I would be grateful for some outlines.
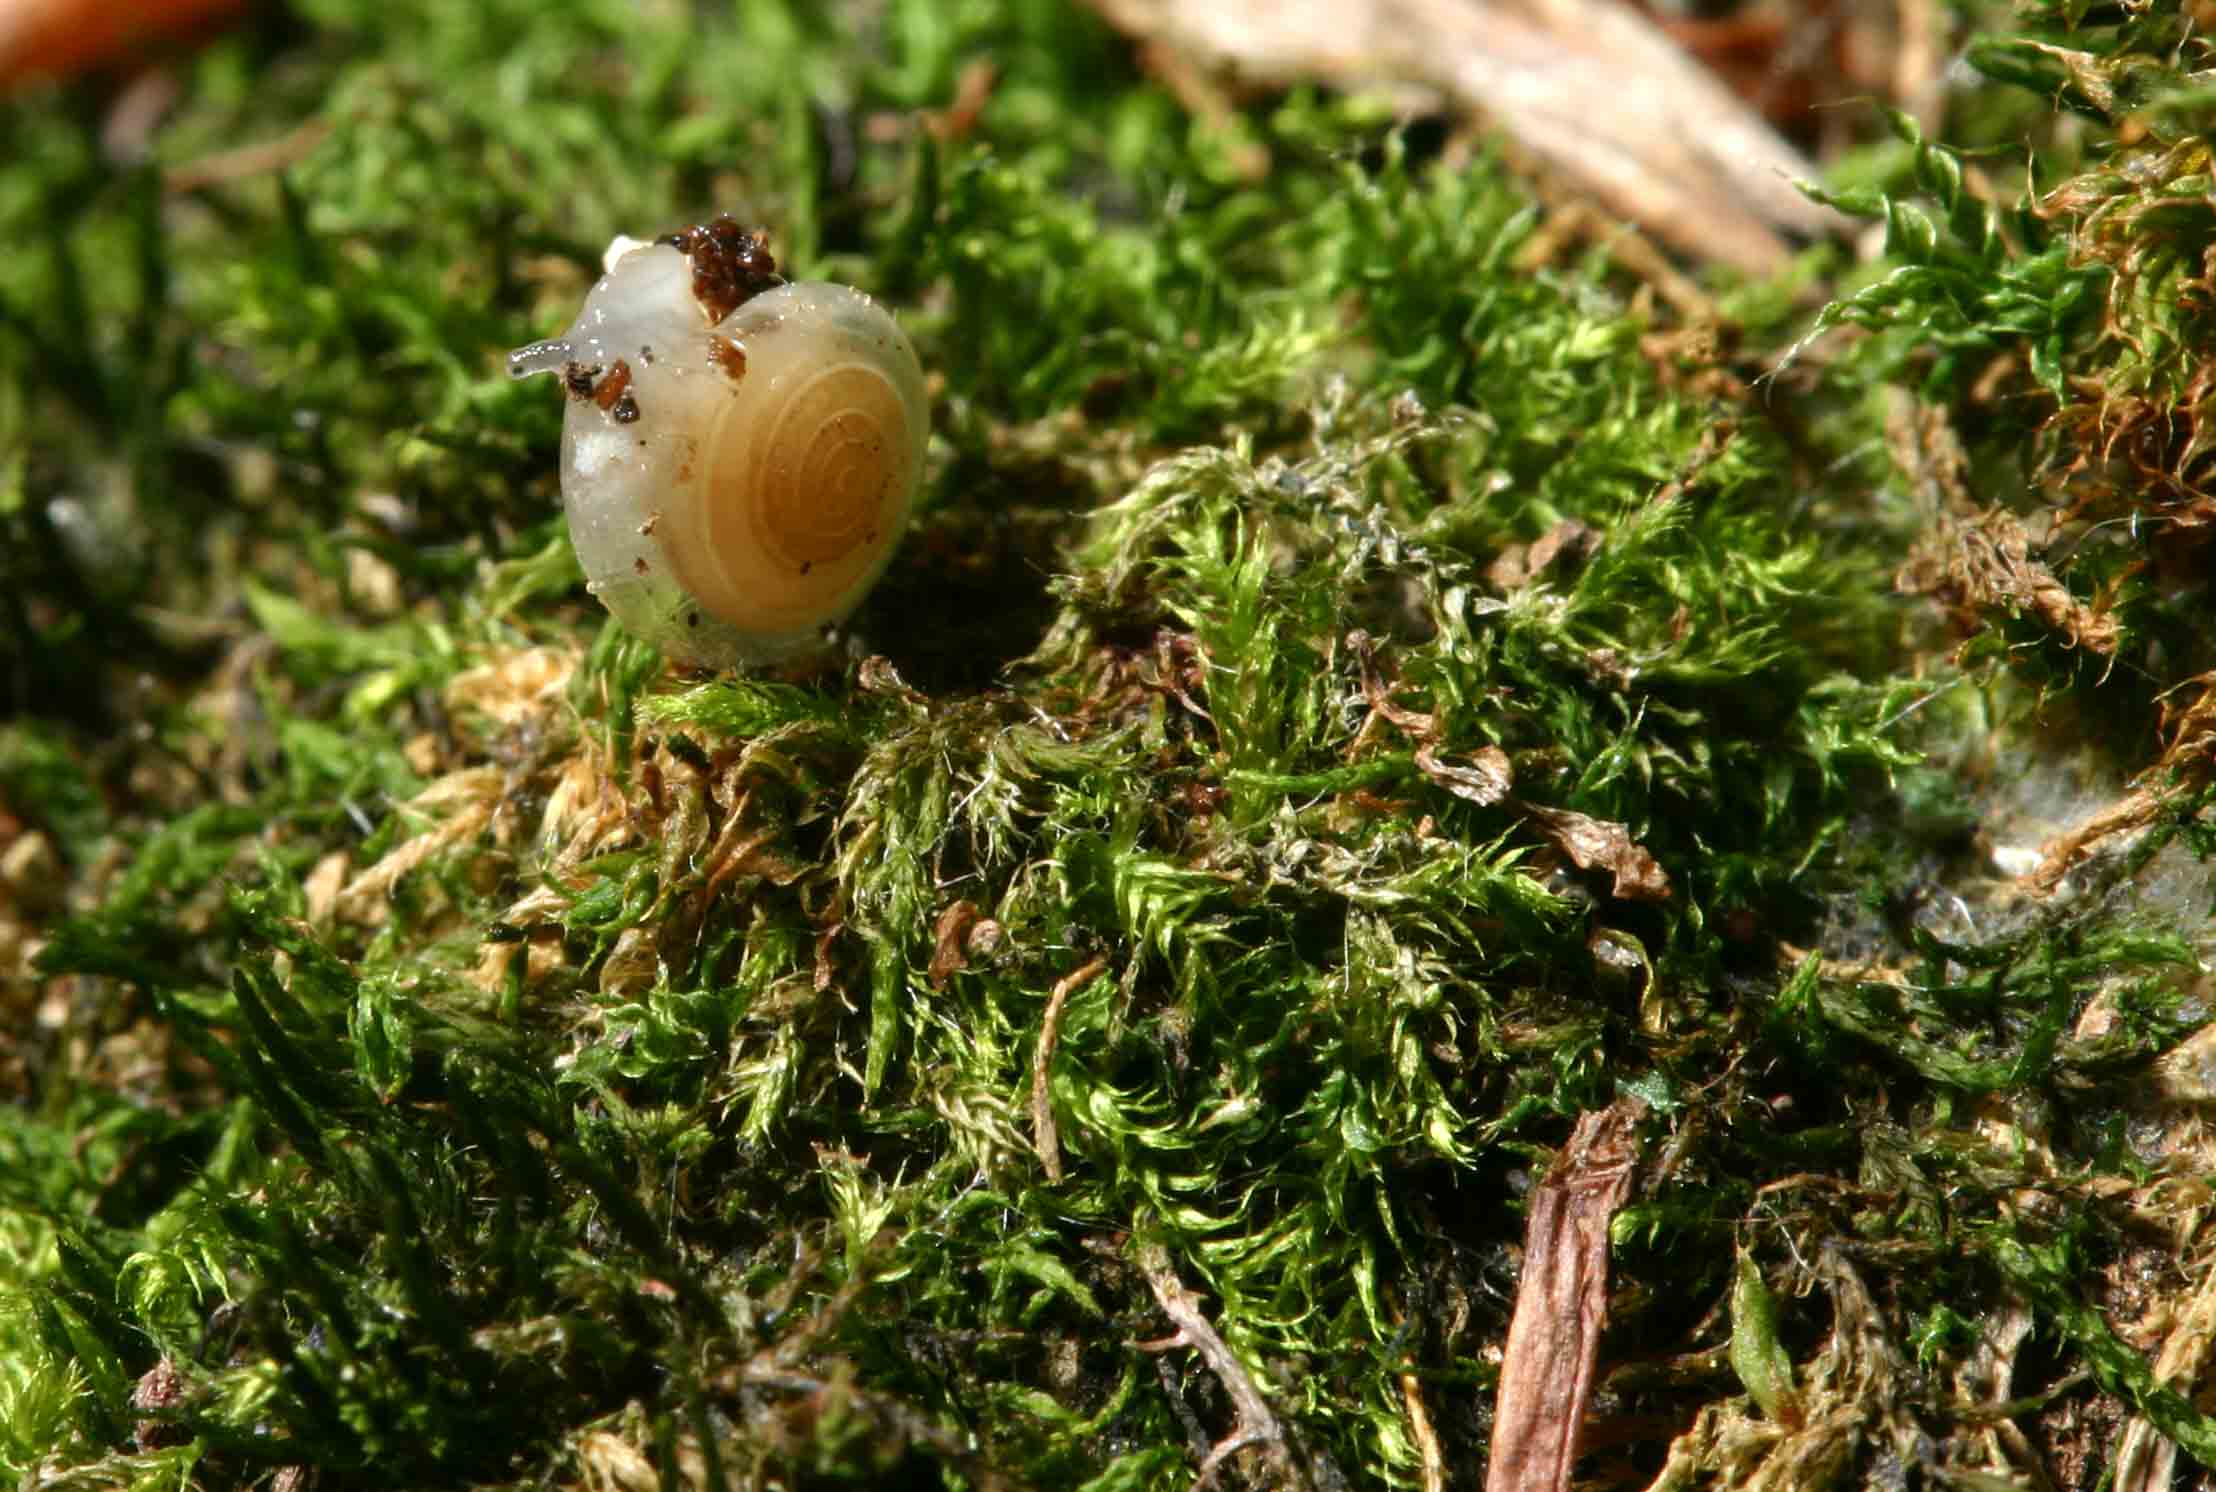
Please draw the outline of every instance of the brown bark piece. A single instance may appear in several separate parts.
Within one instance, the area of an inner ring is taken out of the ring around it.
[[[1800,193],[1795,183],[1816,178],[1814,166],[1652,23],[1616,0],[1090,0],[1112,24],[1155,48],[1175,48],[1200,66],[1264,87],[1312,83],[1389,92],[1403,105],[1429,109],[1443,104],[1493,120],[1523,147],[1611,208],[1686,251],[1760,275],[1782,269],[1791,252],[1788,236],[1841,232],[1843,219]]]
[[[1486,1492],[1566,1492],[1576,1458],[1578,1440],[1592,1392],[1600,1333],[1606,1321],[1609,1219],[1630,1195],[1636,1158],[1635,1124],[1646,1108],[1635,1099],[1621,1099],[1605,1109],[1583,1114],[1552,1170],[1534,1193],[1526,1231],[1524,1263],[1509,1331],[1497,1399]]]

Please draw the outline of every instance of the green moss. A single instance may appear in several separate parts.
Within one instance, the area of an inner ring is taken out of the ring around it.
[[[1741,287],[1743,363],[1683,355],[1607,262],[1524,266],[1538,212],[1491,155],[1446,165],[1360,105],[1296,92],[1198,128],[1096,22],[1042,1],[886,7],[852,35],[802,5],[675,22],[615,2],[584,7],[306,4],[177,63],[178,99],[128,170],[110,164],[96,89],[25,95],[0,116],[0,417],[0,510],[13,721],[0,732],[0,946],[19,1043],[0,1070],[0,1469],[93,1482],[243,1484],[300,1466],[340,1486],[757,1485],[910,1478],[1137,1489],[1185,1484],[1238,1405],[1164,1322],[1158,1260],[1198,1299],[1317,1486],[1418,1484],[1430,1435],[1450,1468],[1482,1465],[1529,1184],[1582,1111],[1636,1096],[1652,1166],[1616,1222],[1605,1414],[1715,1432],[1630,1442],[1625,1466],[1729,1484],[1746,1387],[1768,1421],[1854,1425],[1828,1466],[1985,1433],[1940,1387],[1979,1352],[1980,1307],[2022,1304],[2057,1345],[2023,1396],[2057,1417],[2129,1406],[2200,1455],[2208,1422],[2104,1324],[2098,1272],[2126,1254],[2162,1163],[2132,1143],[2148,1063],[2204,1019],[2206,784],[2178,757],[2139,836],[2052,896],[2004,892],[1994,865],[2058,828],[2012,761],[2089,759],[2070,817],[2152,760],[2163,693],[2197,667],[2200,588],[2131,547],[2084,544],[2057,583],[2124,629],[2098,659],[2034,609],[1971,598],[1992,650],[1952,656],[1893,578],[1940,525],[2069,452],[2056,410],[2101,376],[2142,399],[2184,399],[2195,331],[2117,351],[2122,223],[2194,241],[2182,193],[2095,163],[2068,211],[1989,212],[1952,151],[1913,135],[1865,160],[1891,245],[1823,319],[1870,333],[1734,396],[1796,333],[1791,285]],[[768,223],[785,258],[890,298],[939,383],[924,510],[843,657],[808,677],[681,677],[591,606],[552,504],[556,400],[504,377],[501,355],[570,315],[605,241],[728,208]],[[2139,112],[2169,121],[2183,40],[2135,21],[2097,33]],[[932,119],[980,57],[997,73],[973,120]],[[2000,75],[2053,55],[1997,41],[1975,54]],[[2014,358],[2022,397],[1996,409],[1981,379]],[[2140,212],[2093,201],[2109,190],[2178,195]]]

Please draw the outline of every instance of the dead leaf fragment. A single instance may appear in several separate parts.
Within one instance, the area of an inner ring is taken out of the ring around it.
[[[1489,746],[1474,752],[1467,767],[1449,763],[1439,753],[1435,743],[1427,742],[1417,748],[1414,758],[1416,766],[1431,780],[1455,795],[1482,806],[1488,806],[1504,801],[1512,784],[1510,760],[1502,749]]]
[[[965,899],[957,901],[946,909],[937,920],[934,935],[934,951],[928,965],[928,977],[934,989],[943,989],[952,976],[967,967],[966,945],[969,930],[983,915],[976,903]]]
[[[1583,870],[1605,870],[1613,874],[1612,894],[1620,900],[1667,901],[1673,892],[1668,876],[1649,851],[1633,840],[1625,825],[1573,811],[1526,803],[1519,806],[1527,821]]]
[[[1565,1492],[1577,1456],[1579,1435],[1591,1397],[1601,1332],[1606,1323],[1610,1217],[1630,1195],[1636,1157],[1636,1123],[1646,1107],[1633,1098],[1582,1115],[1551,1172],[1534,1193],[1526,1229],[1524,1261],[1501,1369],[1486,1492]]]
[[[541,646],[494,653],[488,660],[455,676],[445,689],[443,701],[449,712],[458,716],[481,714],[503,726],[514,727],[537,718],[559,702],[581,657],[573,650]]]
[[[1487,580],[1503,594],[1523,588],[1559,562],[1566,566],[1580,563],[1598,547],[1600,537],[1597,531],[1576,519],[1564,519],[1528,546],[1513,545],[1503,551],[1487,569]]]
[[[344,848],[324,854],[302,884],[309,923],[319,928],[329,928],[340,896],[351,874],[351,853]]]
[[[2106,606],[2081,600],[2063,584],[2045,562],[2032,556],[2033,543],[2022,521],[2012,513],[1990,508],[1966,519],[1943,514],[1896,577],[1899,591],[1935,597],[1963,631],[1981,631],[1994,611],[2032,616],[2071,645],[2105,657],[2114,655],[2120,639],[2120,626]]]
[[[501,797],[504,773],[493,767],[469,767],[452,772],[429,785],[405,806],[424,815],[445,811],[448,816],[387,852],[379,861],[357,874],[337,895],[330,910],[338,920],[365,926],[381,926],[389,913],[389,897],[400,882],[414,870],[443,852],[470,842],[490,824]]]
[[[186,1384],[173,1359],[164,1356],[137,1381],[130,1397],[130,1408],[144,1417],[134,1423],[133,1440],[139,1450],[148,1451],[185,1444],[192,1439],[191,1432],[182,1425],[162,1416],[178,1407],[186,1398]]]
[[[1985,629],[1995,611],[2032,616],[2073,645],[2106,657],[2114,654],[2120,638],[2120,626],[2104,603],[2081,601],[2034,552],[2034,541],[2020,518],[2002,508],[1981,506],[1969,490],[1967,456],[1943,409],[1913,404],[1904,396],[1888,411],[1887,440],[1895,465],[1909,478],[1931,521],[1895,581],[1901,593],[1932,596],[1966,636]]]
[[[581,1438],[575,1451],[589,1492],[660,1492],[661,1483],[653,1462],[643,1451],[615,1434],[604,1431],[592,1431]]]

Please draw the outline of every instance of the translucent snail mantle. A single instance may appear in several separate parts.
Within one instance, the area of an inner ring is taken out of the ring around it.
[[[561,486],[573,542],[592,591],[632,632],[686,662],[715,667],[767,665],[816,651],[883,573],[905,526],[921,474],[930,416],[922,371],[912,347],[890,315],[859,291],[826,282],[785,283],[759,237],[727,217],[648,243],[618,237],[576,322],[561,337],[519,349],[508,360],[511,377],[557,373],[569,396],[561,448]]]

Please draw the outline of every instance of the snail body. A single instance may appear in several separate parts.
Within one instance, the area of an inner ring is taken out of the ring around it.
[[[759,239],[725,218],[652,243],[618,238],[576,322],[559,338],[520,349],[509,358],[512,377],[558,373],[569,397],[561,446],[561,486],[572,539],[591,591],[634,633],[686,662],[715,667],[768,665],[816,651],[882,574],[898,542],[920,481],[930,415],[923,377],[915,352],[890,315],[862,292],[826,282],[783,282]]]

